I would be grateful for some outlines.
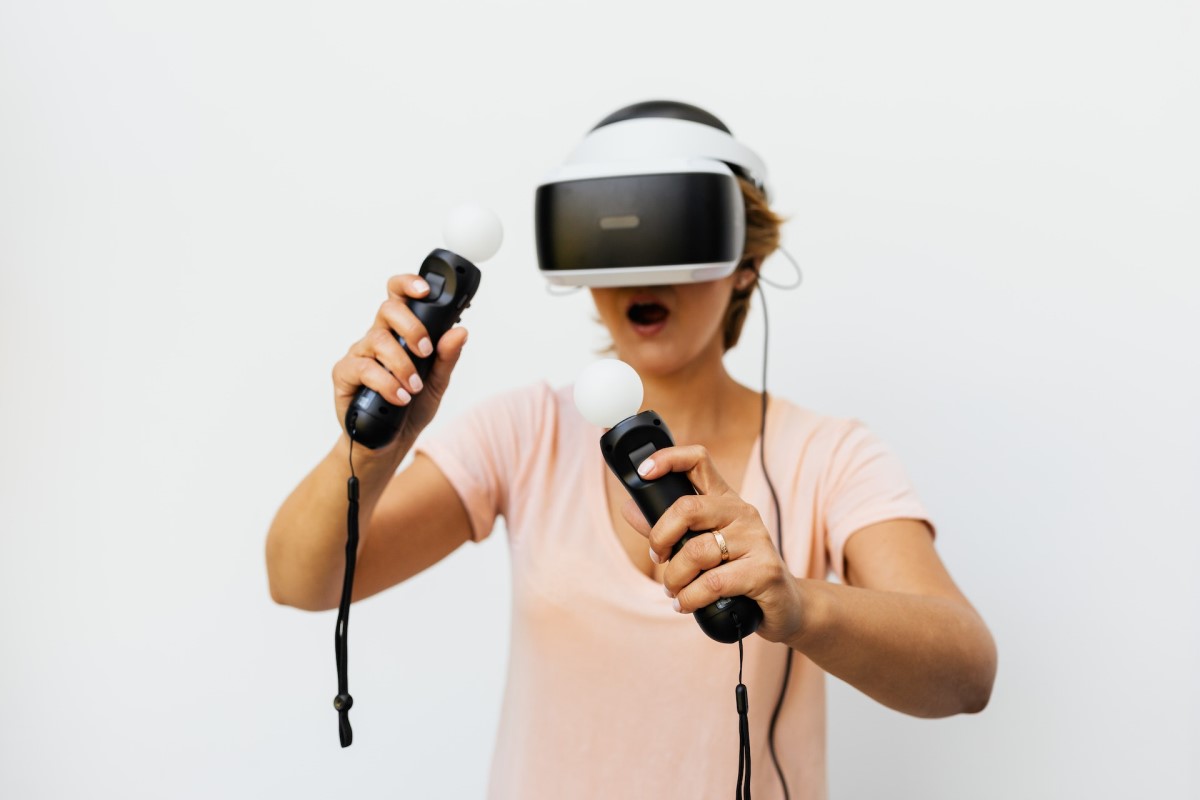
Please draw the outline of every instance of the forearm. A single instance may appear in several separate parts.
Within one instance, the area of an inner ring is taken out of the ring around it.
[[[270,527],[266,543],[266,559],[271,596],[276,602],[308,610],[324,610],[336,605],[344,572],[347,523],[349,463],[349,438],[343,433],[330,452],[302,481],[281,506]],[[401,443],[381,454],[356,445],[353,450],[355,473],[359,480],[360,553],[368,535],[367,524],[380,497],[409,448]]]
[[[813,580],[797,579],[803,624],[789,644],[826,670],[891,708],[919,717],[938,717],[982,711],[989,700],[996,669],[996,648],[987,627],[968,604],[946,597],[878,591]]]

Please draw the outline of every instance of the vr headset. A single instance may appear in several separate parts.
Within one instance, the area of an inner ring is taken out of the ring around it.
[[[754,152],[735,140],[727,127],[715,116],[695,106],[671,101],[649,101],[622,108],[596,125],[561,166],[546,176],[536,189],[535,230],[539,271],[550,284],[573,286],[633,286],[710,281],[730,275],[741,261],[745,242],[745,208],[737,177],[744,177],[765,193],[766,166]]]

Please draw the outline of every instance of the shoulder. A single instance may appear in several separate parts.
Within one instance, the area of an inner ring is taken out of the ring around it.
[[[866,431],[867,427],[862,421],[856,418],[819,412],[781,395],[771,395],[771,403],[768,421],[768,435],[770,439],[786,441],[793,444],[800,443],[832,451],[859,432]]]
[[[553,398],[556,390],[545,380],[540,379],[535,381],[502,390],[494,394],[489,398],[491,401],[515,406],[544,404]]]
[[[772,395],[766,442],[768,460],[782,469],[791,470],[798,480],[802,473],[819,484],[835,481],[844,473],[888,452],[886,446],[864,421],[856,417],[819,412],[780,395]]]
[[[553,414],[554,397],[552,389],[543,380],[500,390],[464,401],[460,399],[457,410],[448,409],[436,415],[433,422],[421,435],[419,442],[426,447],[436,446],[438,442],[454,443],[466,449],[489,448],[498,452],[518,448],[520,444],[544,429],[547,416]]]
[[[499,423],[503,421],[515,426],[529,426],[536,425],[554,410],[555,396],[553,388],[543,380],[529,383],[501,390],[474,402],[471,408],[473,413]]]
[[[459,418],[468,424],[504,439],[526,442],[561,439],[565,437],[588,434],[593,426],[584,419],[575,406],[572,383],[556,388],[543,378],[526,384],[503,389],[471,402]],[[595,438],[603,432],[595,427]]]

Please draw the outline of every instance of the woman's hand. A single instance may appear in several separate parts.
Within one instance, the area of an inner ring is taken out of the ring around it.
[[[689,614],[721,598],[743,595],[757,601],[765,616],[757,632],[770,641],[790,643],[799,636],[805,623],[801,585],[789,572],[756,509],[739,497],[718,473],[708,452],[703,446],[679,446],[658,450],[639,467],[639,474],[648,481],[673,472],[684,472],[700,494],[680,497],[651,528],[632,499],[628,499],[621,510],[626,520],[649,540],[650,558],[657,563],[667,563],[663,581],[668,596],[674,597],[676,610]],[[673,545],[689,531],[710,531],[691,538],[674,557],[670,555]],[[722,533],[728,550],[728,560],[722,563],[722,553],[712,530]]]
[[[436,359],[425,383],[420,380],[413,362],[395,337],[400,334],[413,350],[423,356],[433,353],[433,347],[425,327],[407,306],[407,298],[424,298],[428,293],[429,285],[416,274],[401,274],[390,278],[387,285],[388,299],[381,304],[372,326],[363,337],[352,345],[346,355],[335,364],[332,371],[337,419],[342,424],[347,410],[359,388],[364,385],[376,391],[390,404],[410,407],[401,430],[390,448],[406,447],[402,442],[411,442],[433,417],[450,380],[450,376],[467,338],[467,330],[459,326],[452,328],[439,340]]]

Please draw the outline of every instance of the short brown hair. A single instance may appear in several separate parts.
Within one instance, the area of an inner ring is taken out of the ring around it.
[[[750,307],[750,298],[757,285],[759,268],[762,262],[778,248],[780,241],[780,227],[786,220],[771,210],[763,193],[747,180],[739,176],[738,180],[743,196],[746,212],[746,238],[741,262],[737,269],[748,269],[753,271],[755,276],[744,289],[734,288],[726,310],[723,325],[723,348],[726,352],[737,344]]]

